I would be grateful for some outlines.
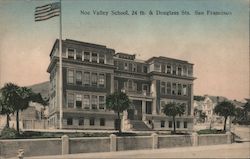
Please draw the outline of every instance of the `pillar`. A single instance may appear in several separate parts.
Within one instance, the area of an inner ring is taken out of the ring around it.
[[[154,133],[150,136],[152,136],[152,149],[158,149],[158,134]]]
[[[117,139],[116,135],[112,134],[110,136],[110,152],[117,151]]]
[[[142,100],[142,114],[146,114],[146,101],[144,100]]]
[[[195,132],[193,133],[192,134],[193,146],[198,146],[198,134]]]
[[[110,82],[111,90],[110,88],[112,94],[114,91],[114,83],[115,85],[114,80],[114,73],[111,73],[111,82],[110,80],[111,84]]]
[[[61,138],[62,142],[62,155],[69,154],[69,137],[67,135],[63,135]]]
[[[151,93],[153,98],[152,105],[152,114],[155,115],[157,114],[157,111],[156,106],[157,108],[156,102],[157,98],[156,100],[156,80],[152,80],[151,85]]]
[[[227,138],[227,144],[231,144],[231,132],[226,132]]]

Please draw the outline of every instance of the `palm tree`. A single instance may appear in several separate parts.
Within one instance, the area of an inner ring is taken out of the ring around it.
[[[174,133],[176,132],[175,119],[175,118],[178,114],[180,116],[184,114],[185,112],[185,106],[184,102],[183,104],[171,103],[169,103],[165,105],[162,110],[165,115],[168,116],[172,116],[173,120],[174,128]]]
[[[9,128],[10,113],[11,115],[14,111],[13,108],[8,106],[5,102],[2,96],[0,96],[0,114],[5,115],[6,115],[6,127]]]
[[[121,133],[121,120],[120,113],[124,112],[123,111],[128,109],[130,105],[130,101],[128,97],[125,93],[121,92],[114,92],[114,93],[107,96],[106,101],[106,105],[107,109],[113,110],[116,114],[117,113],[118,118],[119,122],[119,133]]]
[[[235,105],[228,101],[224,101],[219,103],[218,103],[215,108],[214,111],[214,112],[220,116],[223,116],[224,118],[224,132],[226,129],[226,122],[228,117],[230,116],[234,116],[235,114]]]

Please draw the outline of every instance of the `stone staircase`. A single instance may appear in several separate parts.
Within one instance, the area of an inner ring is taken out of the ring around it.
[[[149,128],[143,121],[139,120],[130,120],[130,124],[132,125],[132,130],[135,131],[150,131],[153,130]]]

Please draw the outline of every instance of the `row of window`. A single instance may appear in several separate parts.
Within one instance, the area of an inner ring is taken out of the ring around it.
[[[79,127],[80,126],[82,126],[86,124],[84,121],[84,119],[85,118],[81,117],[77,119]],[[92,118],[89,118],[89,125],[92,126],[96,125],[96,120],[93,116]],[[105,118],[100,118],[99,126],[100,125],[101,126],[105,126],[106,123]],[[67,118],[67,125],[73,125],[73,118]]]
[[[88,72],[84,71],[76,70],[77,71],[71,70],[69,69],[67,73],[67,82],[68,84],[72,84],[88,86],[93,86],[103,88],[105,87],[105,74],[103,73]]]
[[[161,128],[165,128],[166,124],[166,121],[163,120],[160,122]],[[172,128],[173,126],[173,122],[172,121],[168,121],[168,128]],[[177,121],[176,124],[176,128],[180,128],[180,121]],[[187,128],[187,122],[183,122],[183,128]]]
[[[154,65],[154,69],[155,71],[169,74],[181,76],[192,76],[192,69],[190,66],[189,68],[186,66],[178,66],[169,64],[165,65],[167,64],[163,64],[155,63]]]
[[[72,48],[68,48],[67,51],[67,58],[69,59],[73,59],[77,60],[90,62],[97,63],[105,64],[106,62],[106,58],[105,54],[101,54],[93,52],[85,51],[81,52],[77,52],[76,50]]]
[[[85,94],[80,94],[68,93],[67,96],[67,107],[70,108],[87,109],[87,110],[92,109],[105,109],[105,96],[101,96]]]
[[[121,61],[114,61],[114,64],[117,69],[122,70],[133,72],[146,73],[148,73],[148,67],[149,66],[138,63],[127,62]]]
[[[187,90],[187,86],[186,84],[182,84],[173,82],[174,83],[169,82],[161,81],[161,89],[160,91],[162,95],[180,95],[187,96],[188,94]]]

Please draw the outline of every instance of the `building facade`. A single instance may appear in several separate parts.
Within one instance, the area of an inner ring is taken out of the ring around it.
[[[184,115],[176,118],[177,130],[191,130],[193,126],[193,118],[192,114],[193,108],[193,79],[193,64],[186,61],[163,57],[153,57],[145,61],[136,59],[135,55],[124,53],[115,52],[115,50],[102,45],[99,45],[66,39],[62,41],[63,102],[63,128],[72,129],[116,129],[117,115],[112,111],[106,109],[105,102],[107,95],[116,91],[121,91],[126,93],[131,101],[130,108],[123,112],[122,128],[125,130],[172,130],[173,124],[172,118],[164,115],[162,111],[162,107],[169,102],[185,103],[186,107],[186,111]],[[59,128],[59,112],[60,108],[58,102],[59,96],[59,73],[58,40],[56,40],[50,54],[50,64],[47,70],[50,75],[50,89],[49,124],[51,128]]]

